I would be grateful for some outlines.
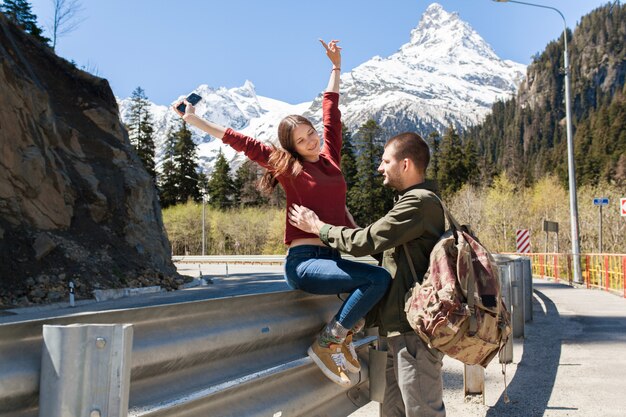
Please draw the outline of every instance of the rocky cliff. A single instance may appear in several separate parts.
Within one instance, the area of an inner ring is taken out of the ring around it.
[[[0,14],[0,307],[66,300],[69,281],[75,282],[77,297],[91,297],[92,289],[154,285],[174,288],[182,282],[172,263],[169,243],[164,230],[155,186],[132,149],[127,133],[119,119],[116,101],[107,81],[79,70],[21,31]]]

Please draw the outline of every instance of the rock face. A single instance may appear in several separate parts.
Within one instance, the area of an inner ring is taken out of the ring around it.
[[[90,296],[93,289],[117,287],[159,285],[171,288],[180,280],[171,261],[171,250],[163,226],[156,188],[130,145],[127,133],[119,119],[117,104],[107,81],[79,70],[21,31],[0,14],[0,307],[59,300],[67,294],[69,281],[75,281],[77,296]]]

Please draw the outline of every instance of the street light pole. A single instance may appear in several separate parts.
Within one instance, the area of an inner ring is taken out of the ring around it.
[[[205,191],[203,187],[202,196],[202,256],[205,256],[205,241],[206,243],[205,234],[205,210],[206,200]]]
[[[553,7],[513,0],[492,0],[496,2],[508,2],[553,10],[559,14],[563,20],[564,26],[563,36],[564,40],[564,62],[565,84],[566,129],[568,156],[568,168],[570,215],[573,260],[574,266],[574,282],[578,283],[582,283],[582,277],[580,263],[579,229],[575,170],[574,159],[574,149],[572,131],[570,97],[570,71],[568,57],[567,30],[567,25],[564,15],[557,9]]]
[[[202,256],[205,256],[205,241],[206,243],[205,234],[205,209],[207,193],[203,183],[201,184],[199,180],[195,178],[185,175],[184,177],[195,181],[199,184],[202,185],[202,245]]]

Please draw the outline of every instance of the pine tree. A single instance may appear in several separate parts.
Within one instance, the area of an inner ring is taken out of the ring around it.
[[[32,12],[30,3],[26,0],[4,0],[3,4],[0,7],[0,12],[4,13],[7,17],[10,20],[25,31],[33,36],[40,41],[47,44],[51,40],[44,36],[42,29],[37,26],[37,16]]]
[[[160,196],[161,207],[165,208],[177,203],[178,197],[177,172],[174,160],[177,136],[170,127],[167,136],[164,152],[164,158],[159,177],[158,184]]]
[[[439,132],[434,131],[429,134],[427,140],[430,150],[430,161],[426,176],[428,178],[437,179],[439,174],[440,147],[441,139]]]
[[[447,129],[441,142],[440,160],[438,181],[442,191],[446,195],[451,195],[455,192],[460,189],[467,179],[467,173],[464,161],[463,150],[460,138],[451,124]]]
[[[356,160],[356,182],[347,197],[353,206],[349,207],[357,223],[363,226],[376,220],[387,212],[393,204],[393,192],[382,185],[382,177],[377,171],[383,151],[382,130],[374,120],[368,120],[353,137],[357,155]]]
[[[196,146],[192,139],[191,131],[187,127],[186,123],[181,120],[181,124],[179,129],[176,133],[176,143],[174,153],[174,162],[176,169],[176,182],[178,189],[176,202],[186,202],[189,198],[197,201],[201,201],[200,184],[201,177],[198,173],[199,169],[197,161]]]
[[[217,208],[224,209],[231,206],[234,199],[235,189],[233,181],[230,176],[230,167],[220,148],[216,161],[213,172],[208,182],[208,192],[210,205]]]
[[[476,148],[476,144],[473,140],[469,140],[465,143],[463,157],[463,164],[465,169],[467,181],[474,186],[478,186],[481,175],[479,171],[478,160],[478,156]]]
[[[258,189],[257,184],[262,174],[260,171],[260,167],[254,162],[250,160],[247,160],[242,163],[236,172],[236,176],[234,182],[235,191],[234,196],[235,204],[240,207],[261,206],[268,203],[268,198],[263,195]]]
[[[131,143],[134,147],[146,170],[153,178],[156,178],[155,161],[155,147],[153,135],[154,131],[152,123],[151,115],[149,111],[149,103],[144,91],[141,87],[137,87],[133,92],[131,98],[129,121],[127,127]]]
[[[355,193],[354,189],[357,181],[357,168],[354,149],[352,135],[345,125],[342,124],[342,139],[341,162],[342,173],[346,182],[347,188],[346,204],[351,213],[355,213],[357,208],[355,201],[352,200]]]
[[[351,138],[352,134],[342,122],[342,138],[341,161],[341,169],[349,191],[354,186],[356,179],[357,172],[354,148]]]

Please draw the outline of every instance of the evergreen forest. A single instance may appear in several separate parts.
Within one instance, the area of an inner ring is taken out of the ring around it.
[[[515,252],[515,231],[519,228],[530,229],[534,252],[571,251],[568,194],[567,145],[565,107],[564,45],[562,37],[547,45],[543,52],[536,54],[516,95],[493,104],[492,111],[480,124],[459,132],[451,125],[443,132],[420,132],[431,147],[431,161],[427,175],[437,180],[443,197],[460,221],[471,225],[483,242],[494,251]],[[597,9],[582,18],[574,31],[567,31],[570,63],[572,123],[578,196],[581,248],[582,252],[595,252],[598,247],[598,208],[591,205],[594,197],[608,197],[611,203],[603,215],[603,247],[605,252],[626,252],[626,222],[620,217],[617,207],[620,197],[626,197],[626,63],[624,43],[626,36],[626,8],[618,2]],[[255,186],[263,171],[252,163],[243,163],[233,175],[220,154],[210,181],[213,185],[204,190],[210,195],[208,253],[281,253],[285,250],[281,243],[284,226],[284,200],[279,191],[272,199],[259,193]],[[384,214],[393,204],[393,192],[382,187],[382,178],[376,171],[385,141],[390,137],[374,120],[369,120],[354,132],[343,130],[342,168],[348,186],[347,205],[359,225],[366,225]],[[175,254],[198,253],[200,246],[199,204],[189,203],[164,209],[164,219]],[[561,233],[555,237],[542,232],[543,220],[559,222]],[[188,193],[162,203],[167,206],[194,196]]]

